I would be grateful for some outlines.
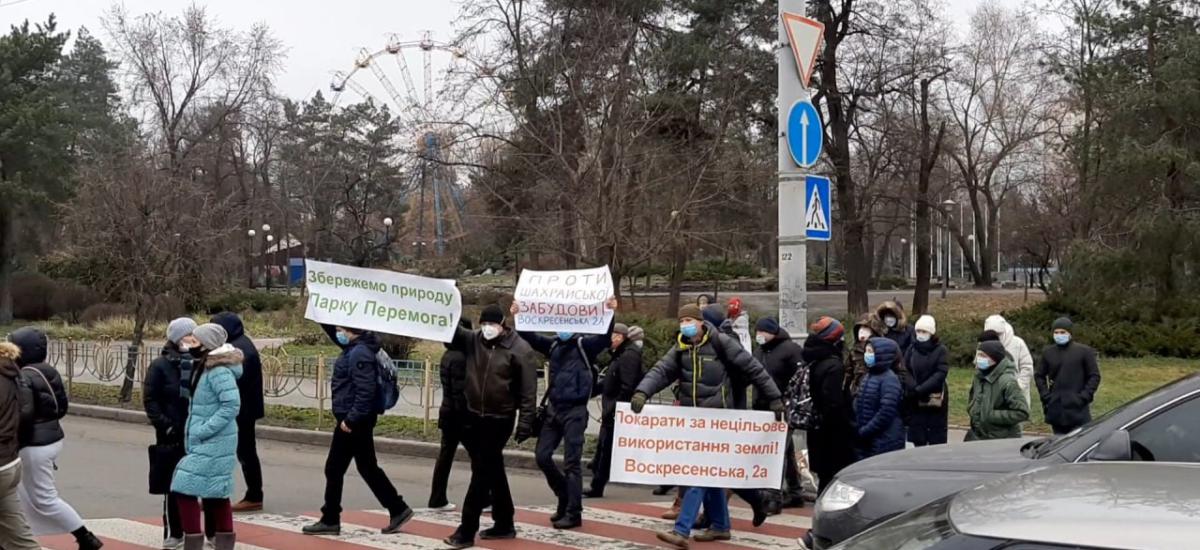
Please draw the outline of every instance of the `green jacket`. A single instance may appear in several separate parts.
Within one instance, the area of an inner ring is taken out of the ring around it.
[[[1029,419],[1029,408],[1015,376],[1015,367],[1011,359],[1005,358],[999,365],[986,372],[979,371],[973,380],[968,407],[971,429],[966,437],[967,441],[1009,438],[1018,438],[1022,435],[1021,424]]]

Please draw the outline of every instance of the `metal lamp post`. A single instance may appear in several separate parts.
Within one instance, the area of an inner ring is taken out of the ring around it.
[[[947,218],[946,261],[946,266],[943,278],[942,292],[941,296],[943,300],[947,297],[949,284],[949,280],[951,269],[951,259],[952,253],[950,233],[951,233],[951,225],[950,221],[952,215],[951,208],[956,205],[955,201],[948,199],[941,204],[946,208],[944,212]]]
[[[264,235],[265,235],[262,248],[264,279],[267,291],[271,291],[271,285],[270,260],[267,252],[270,244],[274,239],[273,235],[270,234],[271,230],[271,226],[268,224],[263,224],[261,228]]]
[[[907,279],[908,276],[907,263],[905,260],[907,259],[906,254],[908,242],[908,238],[901,238],[900,241],[901,245],[900,264],[900,271],[903,275],[903,277]]]
[[[254,264],[251,257],[247,262],[248,268],[248,288],[253,290],[254,284]],[[249,229],[247,233],[250,245],[250,254],[252,254],[254,239],[257,233],[254,229]]]

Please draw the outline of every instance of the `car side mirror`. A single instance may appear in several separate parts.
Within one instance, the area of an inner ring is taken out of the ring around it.
[[[1123,430],[1117,430],[1106,437],[1091,454],[1089,459],[1093,461],[1131,461],[1133,457],[1132,443],[1129,433]]]

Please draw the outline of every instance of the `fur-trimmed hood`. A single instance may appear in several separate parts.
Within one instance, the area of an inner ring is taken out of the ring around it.
[[[889,330],[902,331],[907,330],[908,324],[907,316],[904,310],[897,302],[888,300],[882,303],[877,307],[871,317],[870,321],[873,329],[879,334],[887,334]],[[890,329],[886,325],[883,320],[889,312],[897,318],[896,328]]]
[[[15,362],[20,358],[21,352],[20,348],[16,345],[10,342],[0,342],[0,360],[5,360]]]
[[[206,368],[229,367],[240,377],[242,364],[244,360],[244,356],[242,352],[230,344],[224,344],[224,345],[208,353],[205,359]]]

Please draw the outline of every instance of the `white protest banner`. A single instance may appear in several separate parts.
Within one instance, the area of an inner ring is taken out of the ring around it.
[[[516,318],[516,330],[535,332],[568,332],[584,334],[605,334],[615,312],[606,307],[605,303],[614,293],[613,283],[609,267],[563,271],[543,271],[523,270],[520,275],[515,295],[519,308]]]
[[[668,485],[704,487],[763,489],[778,489],[781,485],[788,428],[785,423],[775,421],[773,413],[750,411],[646,405],[641,414],[633,414],[628,403],[617,403],[612,460],[612,481],[648,485]]]
[[[319,323],[445,342],[452,341],[461,314],[462,300],[455,281],[429,278],[383,270],[360,268],[310,260],[306,260],[306,278],[309,297],[305,317]]]

